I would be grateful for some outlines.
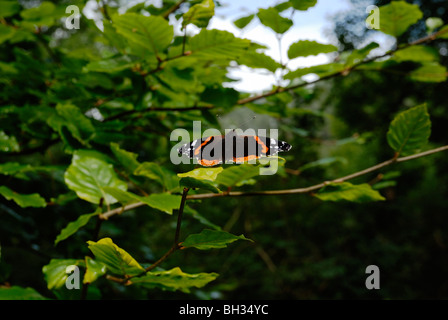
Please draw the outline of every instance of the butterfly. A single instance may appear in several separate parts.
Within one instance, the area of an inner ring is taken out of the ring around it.
[[[192,159],[196,159],[201,166],[213,166],[225,163],[234,163],[239,164],[264,157],[276,155],[279,152],[286,152],[291,149],[291,145],[286,142],[266,137],[254,135],[238,135],[234,129],[225,135],[217,135],[195,140],[184,145],[177,150],[179,155],[184,155]]]

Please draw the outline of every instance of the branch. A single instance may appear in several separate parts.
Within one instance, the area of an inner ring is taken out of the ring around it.
[[[177,10],[186,0],[181,0],[179,1],[173,6],[163,13],[162,17],[166,19],[168,18],[170,14]]]
[[[212,193],[206,193],[187,196],[183,193],[183,197],[186,196],[186,199],[203,199],[221,197],[259,196],[296,194],[309,193],[322,188],[332,182],[341,182],[359,177],[378,170],[395,163],[403,162],[419,158],[440,152],[448,150],[448,145],[429,150],[409,156],[398,158],[394,157],[388,160],[368,168],[343,177],[331,181],[327,181],[314,185],[308,187],[292,189],[246,192],[234,192]],[[107,219],[112,216],[119,213],[137,208],[146,204],[138,202],[126,206],[114,209],[102,214],[103,219]]]

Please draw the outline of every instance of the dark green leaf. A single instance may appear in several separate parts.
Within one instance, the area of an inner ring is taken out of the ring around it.
[[[298,57],[306,57],[312,55],[317,55],[321,53],[327,53],[337,51],[337,47],[333,45],[329,44],[322,44],[315,41],[304,40],[300,40],[292,44],[291,44],[288,50],[288,57],[291,59]]]
[[[293,8],[297,10],[305,11],[310,8],[316,5],[317,1],[318,0],[289,0],[289,1],[292,5]]]
[[[412,80],[422,82],[444,82],[447,80],[448,72],[446,67],[441,65],[435,61],[431,63],[425,63],[420,67],[410,73],[409,75]]]
[[[201,288],[218,277],[218,274],[214,273],[206,273],[190,274],[184,273],[180,268],[176,267],[172,269],[165,271],[149,272],[144,276],[132,279],[132,284],[142,285],[146,287],[172,291],[179,290],[188,293],[192,287]]]
[[[0,287],[0,300],[45,300],[49,299],[43,296],[38,292],[35,289],[28,287],[25,288],[17,286],[13,286],[9,287]]]
[[[190,177],[180,178],[180,185],[189,188],[202,189],[211,191],[215,193],[219,193],[220,191],[219,189],[212,184],[212,181],[204,180],[200,180]]]
[[[377,201],[381,201],[386,199],[368,184],[354,185],[348,182],[343,182],[341,183],[332,183],[326,186],[319,190],[319,192],[315,194],[316,197],[324,201],[346,201],[362,203],[366,202]]]
[[[420,105],[402,112],[397,115],[390,124],[388,133],[387,134],[387,140],[390,146],[399,154],[404,155],[408,155],[416,152],[427,143],[431,132],[431,123],[429,115],[427,111],[426,105]]]
[[[252,21],[255,16],[256,15],[253,14],[243,17],[240,18],[234,21],[233,20],[234,25],[240,29],[244,28],[245,27]]]
[[[219,107],[228,108],[233,107],[237,103],[239,96],[239,92],[232,88],[228,88],[220,87],[216,88],[208,87],[202,93],[200,97],[201,101],[209,103]]]
[[[113,153],[118,160],[126,169],[128,171],[132,173],[135,171],[140,164],[137,159],[138,155],[134,153],[121,149],[117,143],[112,143],[111,142],[110,147]]]
[[[260,9],[257,15],[260,20],[262,24],[270,28],[275,32],[279,34],[282,34],[289,30],[293,23],[290,19],[281,16],[276,8],[271,7],[266,9]]]
[[[229,244],[235,241],[240,240],[245,240],[252,241],[243,235],[237,236],[224,231],[204,229],[201,233],[189,235],[181,244],[181,248],[195,248],[201,250],[205,250],[219,248],[225,248]]]
[[[62,241],[66,239],[75,233],[81,228],[85,226],[93,216],[99,215],[101,213],[101,209],[99,208],[96,212],[88,214],[84,214],[78,217],[79,218],[74,221],[69,223],[68,224],[65,228],[61,230],[60,234],[56,238],[54,243],[55,245]]]

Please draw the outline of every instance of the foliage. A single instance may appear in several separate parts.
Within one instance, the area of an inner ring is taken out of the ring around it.
[[[429,91],[446,84],[447,70],[439,52],[430,45],[446,38],[448,29],[438,20],[429,20],[429,34],[412,43],[401,40],[423,17],[424,8],[398,0],[380,7],[382,26],[378,32],[397,38],[397,46],[381,55],[373,53],[380,45],[374,41],[349,51],[338,45],[299,40],[284,49],[289,59],[325,54],[334,59],[327,63],[290,70],[285,62],[278,62],[267,55],[267,47],[226,31],[207,28],[219,4],[218,0],[164,1],[160,7],[140,3],[126,9],[102,2],[102,18],[96,22],[81,15],[80,29],[66,29],[66,2],[37,2],[32,5],[0,0],[0,142],[1,212],[0,299],[170,298],[193,297],[208,299],[213,297],[314,298],[367,297],[358,269],[375,262],[372,256],[386,254],[381,266],[387,269],[408,261],[406,254],[415,254],[411,245],[401,247],[396,238],[375,236],[376,218],[393,229],[404,228],[402,238],[421,239],[403,222],[384,216],[388,213],[405,212],[405,221],[423,219],[424,202],[433,199],[434,185],[443,184],[447,178],[442,157],[425,158],[404,164],[399,163],[428,155],[417,153],[446,143],[446,136],[437,131],[447,126],[437,99],[428,94],[415,98],[402,87],[387,95],[366,100],[356,98],[369,92],[369,83],[390,87],[388,75],[399,75],[401,81]],[[238,117],[238,112],[261,116],[260,129],[272,120],[294,148],[278,161],[279,169],[274,175],[259,175],[266,163],[231,165],[207,168],[186,164],[174,165],[169,158],[174,145],[169,136],[176,127],[193,131],[193,120],[212,128],[220,125],[214,114]],[[240,29],[257,22],[276,34],[278,41],[294,26],[292,15],[312,8],[318,1],[289,1],[266,8],[253,8],[253,12],[233,22]],[[262,71],[290,82],[254,96],[229,87],[228,70],[236,65]],[[80,293],[65,288],[69,268],[75,266],[81,270],[83,287]],[[401,295],[399,281],[413,276],[405,274],[379,296],[390,299]],[[443,186],[431,204],[434,211],[446,209],[446,190]],[[325,98],[325,84],[332,90],[330,107],[320,106]],[[381,105],[383,98],[394,102],[394,94],[400,95],[401,100],[389,109]],[[446,232],[438,228],[429,232],[443,243]],[[365,172],[361,170],[389,158],[385,165]],[[305,80],[308,75],[315,75],[314,86]],[[358,172],[353,182],[343,174]],[[363,177],[381,168],[377,176]],[[78,1],[76,5],[82,9],[86,2]],[[190,33],[193,24],[198,31]]]

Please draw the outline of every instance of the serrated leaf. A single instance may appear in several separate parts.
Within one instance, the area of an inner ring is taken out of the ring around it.
[[[250,45],[250,40],[238,38],[228,31],[202,29],[200,33],[191,38],[189,42],[189,49],[192,51],[191,56],[208,60],[213,60],[213,61],[221,59],[227,60],[236,59],[245,54]]]
[[[192,274],[184,273],[178,266],[170,270],[154,272],[149,272],[144,276],[132,279],[132,284],[140,285],[151,288],[158,288],[171,291],[179,290],[188,293],[192,287],[201,288],[218,277],[218,274],[214,273],[202,273]]]
[[[134,13],[125,13],[114,18],[114,25],[117,32],[125,37],[129,41],[135,45],[139,46],[148,50],[148,54],[153,54],[157,56],[168,47],[172,40],[174,35],[173,27],[164,19],[160,16],[145,16]]]
[[[237,166],[232,166],[225,169],[220,173],[218,175],[215,180],[216,183],[229,187],[234,186],[241,182],[249,179],[260,174],[260,170],[259,166],[248,164],[242,164]]]
[[[97,261],[87,256],[85,258],[86,272],[84,276],[83,281],[84,284],[88,283],[88,284],[92,283],[98,279],[100,277],[105,274],[107,270],[107,266],[103,263],[99,261]]]
[[[221,167],[218,167],[214,168],[198,168],[188,172],[183,173],[179,173],[177,174],[179,178],[191,177],[200,180],[205,180],[214,181],[217,177],[224,169]]]
[[[126,55],[115,57],[102,60],[94,61],[89,62],[83,69],[84,72],[95,72],[112,73],[121,71],[126,69],[130,69],[135,66],[139,61]]]
[[[392,1],[391,3],[380,7],[379,9],[380,21],[380,31],[387,34],[397,37],[401,35],[406,32],[408,28],[424,16],[422,13],[418,6],[419,5],[410,4],[404,1]]]
[[[153,162],[142,162],[134,171],[134,175],[143,176],[156,181],[168,191],[173,190],[177,188],[179,184],[179,178],[171,171]]]
[[[118,275],[137,275],[143,272],[144,268],[128,253],[124,250],[119,247],[113,242],[111,238],[103,238],[96,242],[92,241],[88,241],[88,247],[92,252],[95,256],[96,260],[104,264],[111,273]]]
[[[337,51],[338,48],[336,46],[329,44],[325,44],[319,43],[315,41],[305,40],[300,40],[292,44],[291,44],[288,50],[288,58],[293,59],[299,57],[305,57],[313,55],[317,55],[321,53],[327,53]]]
[[[245,65],[251,68],[261,68],[266,69],[272,72],[275,72],[278,68],[282,67],[280,66],[282,65],[269,56],[263,53],[253,52],[248,52],[237,61],[239,65]]]
[[[260,20],[262,24],[270,28],[275,32],[279,34],[282,34],[289,30],[293,24],[292,20],[281,16],[275,7],[271,7],[266,9],[260,8],[257,15]]]
[[[130,192],[120,190],[116,188],[104,187],[103,191],[115,198],[124,205],[137,202],[142,202],[148,205],[153,208],[164,212],[172,215],[173,210],[179,208],[181,200],[181,195],[174,195],[167,193],[158,193],[143,197]]]
[[[418,62],[422,63],[427,62],[437,61],[439,58],[437,50],[431,47],[422,45],[414,45],[416,46],[411,46],[401,50],[395,51],[393,59],[399,62],[404,61],[411,61]]]
[[[132,173],[138,168],[140,164],[137,159],[138,157],[137,153],[130,152],[120,148],[118,144],[116,143],[111,143],[110,146],[111,150],[120,163],[124,166],[126,170]]]
[[[44,266],[42,270],[44,274],[48,289],[58,289],[65,285],[67,279],[70,274],[65,271],[67,271],[67,267],[72,266],[84,266],[84,260],[68,259],[52,259],[49,264]]]
[[[45,199],[40,196],[40,195],[36,193],[30,194],[21,194],[17,193],[5,186],[0,186],[0,194],[8,200],[12,200],[18,205],[23,208],[30,207],[46,207],[46,203]]]
[[[76,192],[79,198],[98,205],[102,198],[106,204],[112,204],[117,202],[117,200],[103,191],[102,187],[113,187],[124,191],[127,190],[127,183],[119,179],[113,168],[113,166],[102,160],[97,158],[85,156],[79,156],[78,152],[75,152],[71,164],[66,171],[64,175],[65,182],[70,189]]]
[[[234,21],[233,22],[233,23],[237,28],[242,29],[248,25],[253,19],[255,16],[256,15],[252,14],[244,17],[242,17]]]
[[[340,183],[332,183],[320,189],[315,195],[318,198],[324,201],[346,201],[362,203],[366,202],[377,201],[381,201],[386,199],[377,191],[372,189],[372,187],[368,184],[354,185],[348,182],[344,182]]]
[[[390,124],[387,136],[387,140],[390,146],[400,155],[408,155],[416,152],[427,143],[431,132],[431,122],[426,105],[420,105],[402,112],[397,115]]]
[[[214,193],[219,193],[220,191],[218,188],[213,185],[212,181],[204,180],[200,180],[190,177],[180,178],[180,185],[189,188],[202,189],[211,191]]]
[[[319,77],[323,77],[335,74],[340,72],[344,70],[344,65],[343,65],[339,63],[330,63],[328,64],[318,65],[310,67],[300,68],[294,71],[292,71],[288,73],[284,76],[284,79],[290,79],[290,80],[301,77],[308,74],[315,74],[319,76]]]
[[[252,241],[243,235],[237,236],[224,231],[204,229],[201,233],[197,234],[192,234],[187,237],[184,242],[181,243],[181,248],[195,248],[201,250],[205,250],[219,248],[225,248],[229,244],[234,242],[238,240],[243,240]]]
[[[204,28],[207,27],[210,20],[214,14],[214,9],[215,5],[213,0],[204,0],[203,2],[193,5],[183,16],[182,28],[185,28],[185,26],[191,23],[195,25],[200,28]]]
[[[78,217],[75,221],[68,223],[66,227],[62,229],[60,233],[55,240],[54,244],[56,245],[61,241],[65,240],[66,239],[75,233],[81,228],[85,226],[90,220],[93,216],[99,215],[101,211],[100,207],[98,210],[93,213],[85,214],[82,215]]]
[[[441,65],[436,62],[430,63],[425,63],[420,67],[410,73],[409,76],[411,80],[423,82],[443,82],[447,80],[448,72],[446,67]]]
[[[305,11],[314,6],[317,4],[317,0],[289,0],[290,4],[291,3],[293,8],[297,10]]]

